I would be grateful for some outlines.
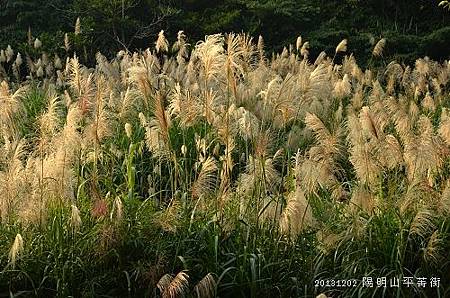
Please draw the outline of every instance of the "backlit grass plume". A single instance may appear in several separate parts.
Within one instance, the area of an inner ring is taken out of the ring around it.
[[[175,277],[166,273],[159,281],[157,285],[162,297],[167,298],[185,297],[188,293],[189,287],[188,289],[189,283],[188,281],[189,277],[184,271],[180,271]]]
[[[372,54],[373,56],[377,57],[382,56],[383,51],[386,44],[386,40],[387,39],[383,38],[378,41],[373,49]]]
[[[21,234],[17,234],[13,243],[10,249],[9,254],[9,261],[12,267],[14,268],[16,264],[17,260],[24,249],[24,242],[22,237]]]
[[[212,274],[210,272],[206,275],[195,285],[194,290],[198,298],[210,298],[214,297],[215,294],[216,282]]]
[[[301,189],[297,188],[287,199],[287,204],[282,214],[280,222],[280,226],[282,233],[287,234],[294,236],[298,235],[301,231],[309,227],[314,224],[314,219],[312,213],[311,207],[309,203],[305,197],[305,195]]]

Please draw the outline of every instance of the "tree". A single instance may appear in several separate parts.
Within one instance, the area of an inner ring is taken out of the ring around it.
[[[167,19],[171,16],[177,13],[176,9],[170,5],[170,1],[166,1],[163,5],[159,1],[149,0],[144,1],[140,0],[75,0],[72,11],[66,12],[74,17],[81,17],[85,36],[96,49],[100,49],[105,53],[115,52],[121,48],[129,48],[143,46],[150,44],[149,38],[156,34],[163,28]]]

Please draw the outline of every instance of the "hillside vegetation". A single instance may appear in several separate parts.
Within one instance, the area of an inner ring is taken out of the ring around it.
[[[192,44],[208,35],[220,32],[244,32],[254,36],[263,35],[266,41],[268,52],[277,51],[281,52],[284,46],[294,42],[299,33],[311,43],[311,56],[314,60],[322,50],[333,56],[334,46],[345,38],[349,39],[349,51],[355,54],[359,65],[366,67],[371,56],[371,50],[379,39],[386,38],[387,42],[384,54],[390,60],[394,59],[400,62],[414,63],[417,58],[428,56],[434,60],[441,61],[450,58],[447,50],[450,46],[450,11],[444,6],[438,6],[441,0],[235,0],[163,0],[46,0],[2,0],[0,4],[0,48],[6,48],[8,44],[22,53],[33,52],[27,41],[27,34],[30,29],[32,37],[43,40],[43,47],[51,54],[57,53],[61,56],[64,51],[59,43],[67,32],[73,32],[75,19],[80,16],[83,29],[76,39],[72,33],[69,35],[82,63],[91,66],[95,65],[95,54],[99,51],[111,60],[117,52],[125,47],[131,51],[146,49],[162,29],[170,39],[176,39],[178,30],[185,30]]]

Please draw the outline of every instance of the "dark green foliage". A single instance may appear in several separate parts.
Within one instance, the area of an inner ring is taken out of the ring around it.
[[[212,1],[196,0],[182,1],[178,0],[166,1],[142,0],[134,1],[76,0],[26,1],[8,0],[0,3],[0,48],[5,48],[9,44],[23,52],[33,51],[27,46],[27,31],[30,27],[33,37],[39,37],[43,42],[44,49],[51,53],[61,51],[64,33],[68,32],[73,46],[72,51],[76,51],[88,63],[95,62],[87,60],[99,51],[112,58],[119,49],[141,49],[151,47],[159,31],[165,30],[170,40],[174,40],[178,31],[183,29],[192,40],[203,39],[204,35],[220,32],[247,32],[256,37],[261,34],[269,46],[267,50],[279,50],[291,43],[295,43],[296,35],[301,35],[311,43],[311,59],[324,49],[328,55],[333,55],[335,46],[344,38],[349,38],[349,52],[353,52],[363,64],[370,60],[372,46],[382,37],[388,38],[385,57],[392,57],[410,63],[418,57],[427,55],[436,60],[448,58],[449,38],[449,12],[431,1],[387,1],[359,1],[355,0],[339,1],[312,1],[272,0],[256,1],[232,0]],[[81,17],[82,35],[73,36],[76,17]]]

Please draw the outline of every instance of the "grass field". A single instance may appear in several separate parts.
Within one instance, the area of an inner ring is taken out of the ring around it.
[[[92,69],[82,65],[76,55],[60,57],[41,52],[39,39],[34,42],[35,54],[22,56],[10,48],[0,52],[0,296],[117,297],[443,297],[450,296],[450,63],[419,59],[411,67],[383,60],[384,39],[375,44],[370,69],[361,69],[352,55],[346,53],[348,43],[344,39],[328,57],[324,52],[313,62],[308,56],[308,42],[297,39],[297,44],[267,58],[262,37],[255,41],[247,35],[211,35],[191,46],[181,31],[175,44],[167,42],[162,31],[153,47],[139,53],[119,52],[112,61],[99,54]],[[397,277],[401,286],[393,287],[389,282]]]

